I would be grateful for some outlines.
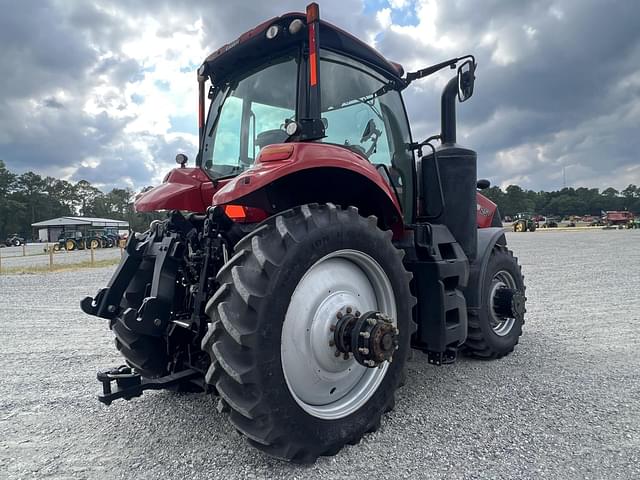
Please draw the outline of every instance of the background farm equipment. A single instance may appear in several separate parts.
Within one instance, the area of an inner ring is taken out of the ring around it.
[[[512,226],[514,232],[534,232],[537,226],[532,214],[530,213],[518,213],[514,216],[514,220]]]
[[[626,211],[606,211],[603,216],[603,222],[609,227],[613,226],[617,226],[621,228],[634,221],[634,216],[632,212]]]
[[[558,218],[554,217],[544,217],[544,219],[539,225],[540,228],[557,228],[558,226]]]
[[[90,238],[85,238],[81,231],[66,231],[61,234],[58,240],[57,249],[55,245],[54,248],[57,250],[64,250],[68,251],[79,250],[83,250],[86,248],[91,248],[91,244],[86,243]],[[94,244],[94,248],[97,248],[97,240],[93,238]]]
[[[25,243],[25,239],[21,237],[16,234],[12,234],[5,240],[4,245],[8,247],[13,246],[19,246]]]
[[[218,393],[220,411],[228,412],[231,423],[254,446],[273,456],[297,462],[313,462],[320,455],[332,455],[379,427],[383,413],[394,408],[396,390],[404,381],[405,363],[411,347],[425,353],[431,365],[453,363],[459,353],[483,359],[497,359],[512,352],[523,330],[526,297],[520,266],[508,247],[496,205],[477,192],[489,182],[477,179],[476,153],[456,143],[456,103],[472,97],[476,62],[470,54],[408,73],[362,42],[319,18],[318,4],[310,4],[305,14],[294,13],[271,19],[210,55],[198,70],[200,148],[194,168],[188,168],[186,155],[177,154],[178,167],[168,174],[164,183],[140,196],[135,203],[137,211],[169,210],[168,220],[152,222],[148,231],[130,235],[121,263],[107,286],[80,303],[86,313],[109,320],[118,348],[128,364],[99,374],[103,403],[139,396],[145,389],[167,388]],[[441,132],[420,142],[413,142],[401,92],[414,81],[446,68],[458,69],[441,94]],[[205,99],[210,99],[209,114],[205,121]]]

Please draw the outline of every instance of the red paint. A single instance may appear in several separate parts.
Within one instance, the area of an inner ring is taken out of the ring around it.
[[[487,228],[491,226],[495,213],[497,209],[497,205],[486,197],[478,192],[476,195],[477,203],[477,224],[478,228]]]
[[[361,156],[345,148],[335,145],[319,143],[290,143],[286,146],[293,146],[293,152],[291,157],[285,160],[265,162],[265,163],[257,161],[255,165],[230,181],[213,195],[213,205],[220,205],[234,203],[239,199],[266,186],[276,180],[290,174],[307,169],[325,167],[341,168],[359,174],[374,183],[388,198],[395,208],[398,218],[402,218],[401,210],[396,197],[391,188],[383,179],[372,164]],[[402,224],[393,227],[402,229]]]
[[[172,170],[162,184],[141,195],[134,203],[136,211],[145,212],[164,210],[181,210],[204,213],[210,204],[215,189],[211,180],[201,168],[180,168]],[[222,187],[221,183],[218,188]]]

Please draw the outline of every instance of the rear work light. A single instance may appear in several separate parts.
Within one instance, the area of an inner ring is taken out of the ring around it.
[[[283,145],[273,145],[265,146],[260,152],[257,158],[257,162],[262,163],[289,159],[292,156],[294,149],[293,145]]]
[[[259,208],[241,205],[229,204],[224,207],[225,214],[233,221],[239,223],[254,223],[259,222],[265,219],[269,216],[267,212]]]

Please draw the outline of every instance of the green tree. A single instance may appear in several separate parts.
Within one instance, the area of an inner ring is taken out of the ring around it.
[[[39,209],[45,208],[46,201],[46,197],[44,193],[46,184],[43,178],[39,175],[29,171],[17,177],[16,183],[17,197],[25,202],[27,209],[29,222],[34,223],[39,220]],[[30,225],[29,228],[20,230],[23,234],[30,231]]]
[[[96,200],[103,195],[102,191],[95,187],[85,180],[79,180],[75,186],[75,193],[79,200],[79,214],[82,216],[95,216]]]

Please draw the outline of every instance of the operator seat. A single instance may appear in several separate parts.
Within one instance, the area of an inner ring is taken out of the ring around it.
[[[267,130],[259,133],[256,138],[255,143],[260,149],[264,148],[265,146],[273,144],[284,143],[288,137],[287,133],[281,129],[274,129],[272,130]]]

